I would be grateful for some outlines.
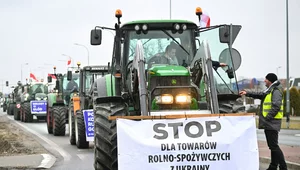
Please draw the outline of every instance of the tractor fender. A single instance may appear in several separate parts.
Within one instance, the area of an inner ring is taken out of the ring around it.
[[[65,106],[64,102],[62,101],[58,101],[55,103],[53,103],[53,106]]]
[[[114,96],[114,94],[111,94],[111,83],[110,74],[107,75],[99,78],[95,81],[93,89],[93,102],[96,104],[111,102],[123,101],[124,103],[124,99],[120,96]],[[114,88],[114,83],[112,87]]]
[[[75,97],[74,95],[72,99],[73,103],[73,107],[74,115],[76,115],[76,111],[79,110],[80,110],[80,97],[76,95]]]

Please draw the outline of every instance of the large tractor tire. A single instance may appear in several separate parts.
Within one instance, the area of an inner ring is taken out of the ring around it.
[[[20,121],[23,122],[24,122],[24,108],[23,110],[24,106],[22,103],[20,110]]]
[[[11,109],[10,105],[10,103],[7,108],[7,115],[10,115],[10,107]]]
[[[9,108],[8,114],[10,115],[14,115],[14,106],[15,105],[11,104],[10,103]]]
[[[52,128],[53,122],[52,124],[53,117],[51,117],[51,108],[48,107],[47,110],[46,116],[47,126],[48,134],[53,134],[53,126]]]
[[[125,103],[117,102],[111,102],[107,103],[97,104],[95,108],[94,119],[95,140],[94,143],[94,166],[95,170],[118,170],[117,149],[117,129],[115,120],[112,121],[108,119],[108,116],[122,116],[126,115],[127,109]]]
[[[17,108],[15,104],[13,110],[14,120],[20,120],[20,109]]]
[[[89,143],[86,139],[85,123],[84,120],[83,112],[82,111],[78,111],[76,112],[75,121],[76,138],[76,142],[77,148],[81,149],[85,149],[89,148]]]
[[[24,103],[23,106],[23,110],[24,122],[33,122],[33,115],[31,114],[30,103]]]
[[[69,113],[68,117],[69,116],[68,120],[69,124],[68,122],[69,126],[69,141],[71,145],[76,145],[75,129],[75,120],[74,115],[73,102],[70,102],[69,109]]]
[[[66,108],[63,106],[54,106],[52,110],[52,114],[53,124],[52,123],[53,131],[53,135],[56,136],[65,136],[66,126]]]

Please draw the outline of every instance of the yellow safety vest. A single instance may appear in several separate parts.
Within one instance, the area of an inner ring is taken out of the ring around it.
[[[266,117],[267,116],[269,111],[271,110],[272,104],[272,96],[273,88],[272,91],[268,94],[266,96],[263,103],[263,109],[262,113],[263,117]],[[282,119],[283,117],[283,100],[282,98],[282,103],[280,107],[280,111],[278,111],[278,112],[274,118],[277,119]]]

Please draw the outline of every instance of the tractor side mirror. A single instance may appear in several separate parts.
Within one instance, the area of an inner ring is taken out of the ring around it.
[[[91,37],[90,41],[91,45],[101,45],[102,39],[102,30],[100,29],[94,29],[92,30],[91,31]]]
[[[67,74],[67,80],[70,81],[72,80],[72,71],[68,71]]]
[[[47,78],[47,82],[50,83],[52,82],[52,76],[48,76]]]
[[[231,45],[233,44],[242,27],[241,25],[226,25],[219,28],[219,39],[221,43],[227,43]]]

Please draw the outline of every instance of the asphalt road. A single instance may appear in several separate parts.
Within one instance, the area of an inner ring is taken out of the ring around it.
[[[66,128],[66,136],[62,136],[58,137],[57,136],[49,135],[47,131],[46,122],[22,123],[24,122],[17,121],[18,125],[32,133],[37,136],[42,145],[52,152],[57,158],[57,161],[51,169],[56,170],[74,169],[75,170],[89,170],[94,169],[93,164],[94,157],[93,150],[93,144],[90,144],[90,149],[77,149],[77,147],[69,144],[68,128]],[[279,144],[294,145],[300,146],[300,130],[281,130],[280,135]],[[257,134],[258,140],[265,140],[264,134],[262,130],[257,130]],[[267,165],[260,165],[260,170],[263,170],[267,168]],[[13,120],[13,116],[8,116],[9,118]],[[2,112],[1,108],[0,114],[7,114]]]
[[[66,128],[66,136],[55,136],[48,134],[46,122],[40,122],[26,123],[17,121],[19,125],[35,135],[40,139],[41,144],[49,150],[57,157],[57,161],[51,169],[54,170],[64,170],[68,169],[81,170],[89,170],[94,169],[93,164],[94,157],[93,148],[93,144],[90,144],[90,149],[78,149],[75,145],[70,145],[69,141],[69,137],[68,128]],[[8,116],[9,118],[13,120],[13,116]],[[1,114],[7,114],[2,112],[1,108]]]
[[[295,130],[281,129],[281,131],[279,133],[279,144],[282,144],[292,146],[300,146],[300,130]],[[258,131],[257,129],[257,136],[258,140],[265,141],[266,141],[265,135],[263,130],[259,129]]]

